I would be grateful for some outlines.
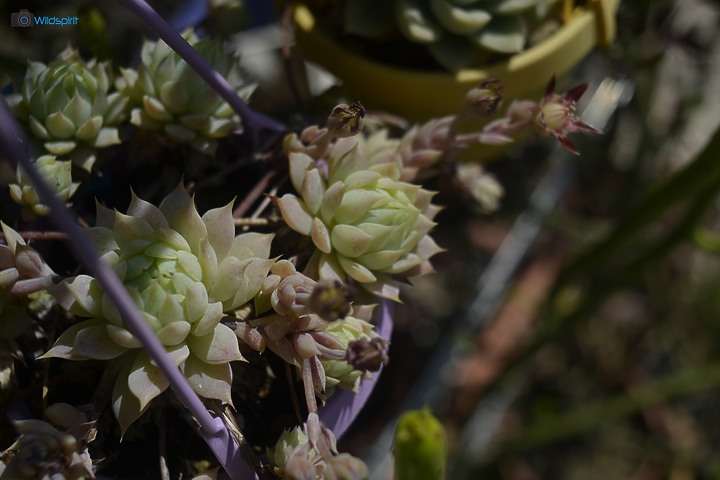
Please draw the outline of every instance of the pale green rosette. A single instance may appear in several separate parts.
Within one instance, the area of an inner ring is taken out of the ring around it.
[[[432,220],[440,209],[431,203],[434,193],[413,184],[401,181],[401,163],[399,153],[399,142],[387,139],[385,131],[381,131],[366,139],[361,135],[340,139],[332,146],[326,159],[316,160],[303,151],[296,150],[289,153],[290,175],[293,185],[299,196],[288,194],[276,200],[283,217],[292,230],[311,237],[317,250],[311,262],[321,279],[326,278],[345,280],[349,278],[367,290],[382,297],[399,301],[399,280],[422,275],[433,271],[428,259],[441,250],[428,234],[436,224]]]
[[[98,206],[97,225],[88,232],[101,254],[101,258],[114,269],[150,326],[198,395],[232,404],[230,387],[232,379],[230,362],[242,359],[235,333],[220,321],[224,315],[247,303],[257,295],[274,261],[268,259],[272,235],[249,233],[235,236],[231,204],[212,210],[200,217],[191,198],[180,185],[158,208],[134,196],[126,215]],[[112,303],[92,276],[82,275],[63,281],[53,292],[61,307],[79,316],[92,317],[65,330],[44,358],[54,357],[75,360],[96,359],[120,362],[119,373],[112,397],[114,411],[123,431],[140,416],[150,402],[168,387],[168,381],[143,349],[141,343],[126,327]]]
[[[516,54],[527,46],[531,24],[547,17],[556,0],[394,0],[390,3],[383,0],[349,0],[345,13],[345,27],[347,32],[371,38],[384,38],[396,30],[410,42],[426,45],[428,51],[439,64],[451,71],[469,66],[477,58],[480,51],[498,54]]]
[[[217,139],[226,137],[242,127],[240,118],[231,107],[181,57],[162,41],[146,41],[142,47],[140,64],[137,70],[121,69],[122,76],[117,82],[118,89],[130,96],[132,105],[131,123],[143,129],[160,132],[172,141],[189,144],[200,153],[213,154],[217,146]],[[221,43],[207,39],[199,39],[191,29],[183,33],[186,39],[233,87],[243,100],[248,100],[256,85],[245,82],[240,74],[236,58],[224,52]]]
[[[71,161],[58,161],[54,155],[43,155],[34,162],[35,167],[41,176],[51,188],[59,200],[66,202],[71,198],[80,184],[72,181],[72,168]],[[17,184],[9,184],[9,192],[12,199],[23,207],[22,213],[27,219],[36,216],[44,216],[50,213],[49,207],[43,204],[29,178],[23,172],[18,166],[17,173]]]
[[[68,47],[49,66],[39,62],[30,62],[20,93],[10,97],[9,101],[19,116],[27,120],[31,131],[42,143],[47,152],[56,156],[69,157],[77,164],[89,171],[94,163],[96,150],[120,143],[119,133],[117,127],[126,117],[127,97],[119,93],[110,91],[113,79],[109,63],[93,61],[85,62],[76,50]]]

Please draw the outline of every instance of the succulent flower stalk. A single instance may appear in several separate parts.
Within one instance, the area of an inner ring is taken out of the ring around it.
[[[195,208],[192,198],[179,185],[158,208],[134,196],[126,215],[98,207],[97,226],[88,231],[102,256],[122,281],[149,325],[197,394],[202,397],[230,403],[231,361],[242,360],[235,333],[220,321],[224,315],[249,302],[259,291],[274,261],[268,259],[272,236],[252,233],[235,236],[230,205],[209,211],[201,217]],[[89,318],[74,325],[60,335],[54,346],[42,358],[54,357],[74,360],[95,359],[119,362],[120,373],[113,392],[113,409],[123,431],[141,414],[151,401],[168,387],[168,381],[144,351],[140,342],[126,327],[112,303],[92,277],[81,275],[62,281],[52,292],[61,306],[72,313]]]
[[[584,83],[574,87],[561,94],[555,94],[555,77],[553,76],[546,88],[545,96],[534,110],[533,119],[537,131],[543,135],[551,135],[557,139],[568,152],[579,156],[578,150],[568,138],[568,134],[576,132],[594,134],[601,134],[601,131],[587,124],[575,115],[576,104],[588,88],[589,84]]]
[[[48,153],[63,157],[71,156],[76,163],[89,171],[95,160],[95,150],[120,143],[117,126],[125,119],[128,98],[111,90],[113,78],[109,63],[93,61],[85,63],[77,51],[68,47],[49,66],[39,62],[30,62],[20,93],[10,97],[10,101],[19,115],[27,120],[34,135],[43,142],[43,146]]]
[[[122,77],[117,80],[117,88],[130,97],[132,106],[131,123],[143,129],[160,132],[175,142],[188,143],[199,152],[211,154],[215,151],[218,139],[226,137],[242,127],[240,118],[228,103],[223,100],[181,57],[162,41],[146,41],[141,50],[141,62],[137,70],[121,69]],[[241,79],[235,60],[224,52],[220,44],[209,39],[199,39],[191,29],[183,33],[189,43],[226,79],[246,102],[255,87]]]
[[[353,341],[364,340],[369,342],[379,338],[368,321],[372,313],[372,306],[357,307],[354,311],[343,295],[345,289],[335,286],[328,288],[296,271],[293,264],[286,260],[281,260],[271,267],[270,273],[263,283],[262,291],[255,297],[255,311],[260,317],[246,322],[237,322],[235,333],[240,339],[259,352],[268,348],[285,361],[300,370],[311,368],[312,389],[322,397],[331,394],[335,386],[356,391],[366,369],[360,369],[347,362],[353,355],[347,351]],[[327,299],[323,298],[328,292],[332,293]],[[275,312],[263,316],[269,310]]]

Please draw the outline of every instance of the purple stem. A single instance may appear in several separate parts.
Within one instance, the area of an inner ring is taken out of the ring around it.
[[[288,130],[285,126],[272,118],[252,110],[247,105],[237,94],[227,80],[178,33],[153,9],[144,0],[118,0],[143,21],[169,46],[181,57],[235,110],[242,119],[244,127],[248,129],[254,145],[259,145],[261,131],[267,131],[272,135],[283,133]]]
[[[200,433],[233,480],[258,479],[257,475],[242,458],[239,447],[225,427],[221,419],[212,417],[179,370],[167,354],[165,349],[144,320],[131,298],[113,271],[101,261],[97,250],[87,235],[77,224],[76,220],[63,203],[57,199],[54,193],[35,169],[31,162],[28,144],[20,128],[6,104],[0,100],[0,144],[4,149],[4,156],[10,160],[14,167],[20,164],[24,172],[31,180],[43,203],[50,207],[52,220],[68,235],[68,244],[75,254],[87,267],[98,281],[134,335],[139,338],[148,352],[166,377],[177,396],[201,425]]]
[[[381,372],[377,371],[369,380],[361,381],[360,390],[357,394],[350,391],[337,389],[329,399],[325,405],[319,408],[319,415],[321,420],[335,435],[338,440],[344,434],[363,408],[374,388]],[[382,300],[380,304],[380,313],[377,328],[377,332],[384,338],[389,340],[392,333],[393,325],[392,315],[393,305],[389,300]]]

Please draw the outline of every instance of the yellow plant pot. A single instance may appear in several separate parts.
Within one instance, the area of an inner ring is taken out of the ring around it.
[[[458,111],[468,90],[487,78],[500,78],[504,85],[506,98],[518,98],[542,91],[552,75],[563,76],[581,60],[596,46],[606,46],[615,38],[615,14],[620,0],[590,0],[586,9],[577,8],[570,16],[570,20],[544,41],[502,62],[480,69],[466,69],[455,72],[422,72],[393,67],[357,55],[345,49],[317,28],[314,16],[306,6],[300,5],[295,9],[296,39],[306,59],[317,63],[342,80],[344,87],[349,94],[369,107],[384,110],[416,121],[446,115]]]

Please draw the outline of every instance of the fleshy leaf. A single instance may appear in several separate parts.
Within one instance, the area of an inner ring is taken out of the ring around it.
[[[204,336],[199,337],[192,335],[188,337],[186,342],[194,356],[207,363],[214,364],[218,364],[242,359],[238,344],[238,340],[233,331],[228,327],[222,324],[218,324],[212,332]]]
[[[127,384],[130,391],[139,401],[140,410],[146,408],[149,402],[165,391],[170,384],[158,367],[153,364],[148,356],[143,352],[138,352],[135,357],[134,361],[127,379]]]
[[[206,363],[191,354],[187,359],[183,367],[183,372],[195,392],[203,398],[216,399],[232,405],[231,391],[232,373],[231,368],[229,363],[223,363],[215,365]]]

